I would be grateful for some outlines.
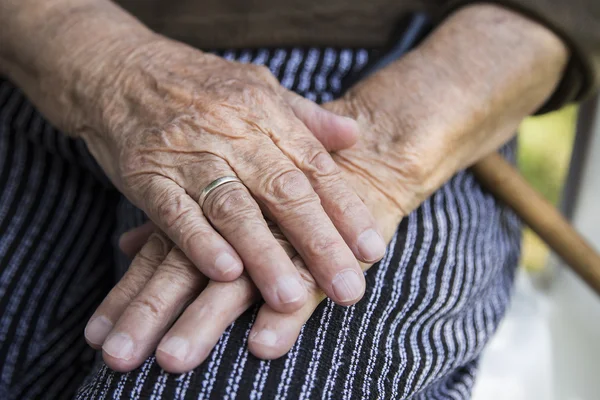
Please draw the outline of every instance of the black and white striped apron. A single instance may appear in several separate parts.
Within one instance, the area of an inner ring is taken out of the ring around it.
[[[346,309],[326,300],[306,324],[292,350],[279,360],[265,361],[255,358],[246,349],[247,339],[257,308],[253,307],[228,328],[206,361],[193,371],[180,375],[163,372],[152,357],[132,373],[119,373],[109,370],[85,343],[82,333],[87,319],[129,263],[114,245],[119,234],[143,222],[146,218],[111,186],[80,141],[69,139],[48,124],[14,85],[0,80],[0,399],[53,399],[58,398],[107,399],[467,399],[473,384],[479,355],[505,311],[519,254],[520,225],[514,214],[483,190],[469,172],[460,172],[400,224],[384,259],[366,272],[367,290],[362,302]],[[345,78],[364,67],[371,54],[365,49],[294,48],[227,51],[219,53],[226,58],[267,65],[285,86],[314,101],[325,102],[338,96]],[[502,149],[506,157],[513,158],[514,143]]]

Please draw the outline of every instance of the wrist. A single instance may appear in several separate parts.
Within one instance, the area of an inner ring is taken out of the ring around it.
[[[94,81],[99,78],[99,73],[109,54],[119,54],[154,35],[136,20],[109,0],[60,0],[49,2],[37,0],[25,0],[21,2],[8,2],[7,10],[0,20],[6,28],[2,30],[3,45],[0,50],[0,73],[6,76],[19,86],[50,121],[60,128],[67,130],[65,117],[76,113],[83,93],[93,91]]]
[[[567,50],[561,40],[546,28],[512,11],[492,5],[481,4],[463,8],[448,18],[420,47],[355,87],[347,94],[352,102],[358,104],[365,122],[371,125],[371,148],[388,153],[377,156],[394,157],[407,149],[421,155],[422,164],[419,168],[426,188],[435,188],[458,170],[464,168],[498,148],[512,136],[521,120],[538,109],[552,93],[560,79],[568,56]]]

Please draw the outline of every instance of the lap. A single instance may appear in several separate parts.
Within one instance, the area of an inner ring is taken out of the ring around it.
[[[367,271],[367,289],[364,299],[354,307],[345,308],[326,300],[305,325],[297,342],[287,356],[271,361],[258,360],[247,351],[247,338],[258,308],[249,310],[228,328],[206,361],[193,371],[182,375],[169,374],[161,370],[153,357],[137,370],[126,374],[111,371],[99,361],[95,372],[81,389],[78,399],[94,399],[103,397],[142,398],[153,396],[168,398],[260,398],[264,399],[299,398],[404,398],[421,395],[425,398],[466,398],[472,386],[478,356],[503,314],[507,304],[519,247],[519,225],[514,215],[481,189],[470,174],[463,172],[455,177],[400,224],[383,260]],[[120,219],[140,220],[141,215],[135,216],[130,206],[122,205]]]
[[[128,262],[114,252],[115,235],[141,223],[145,217],[111,188],[81,143],[68,139],[52,128],[12,86],[0,80],[0,310],[0,397],[26,398],[71,396],[85,375],[89,375],[77,394],[81,398],[143,398],[153,394],[158,398],[404,398],[411,396],[429,398],[466,398],[472,385],[478,356],[505,310],[519,250],[519,225],[514,215],[481,189],[470,174],[461,172],[401,223],[384,259],[367,272],[367,291],[361,303],[347,309],[325,301],[305,326],[297,343],[287,355],[275,361],[260,361],[246,351],[247,336],[257,309],[251,309],[230,326],[204,364],[188,374],[172,375],[160,370],[152,357],[137,370],[125,375],[108,370],[98,358],[92,368],[93,351],[86,346],[82,332],[88,317]],[[226,56],[268,64],[285,85],[316,101],[333,99],[344,75],[368,61],[366,51],[313,50],[230,52]]]

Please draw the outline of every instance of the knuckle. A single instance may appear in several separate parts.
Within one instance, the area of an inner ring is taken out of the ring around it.
[[[212,230],[207,229],[207,227],[201,226],[196,222],[191,219],[185,222],[179,229],[180,237],[180,246],[183,251],[187,252],[191,250],[196,243],[200,242],[208,236],[213,234]]]
[[[134,261],[136,265],[140,268],[145,268],[149,270],[153,270],[157,268],[161,263],[163,261],[166,254],[164,253],[160,254],[156,253],[151,253],[147,251],[141,251],[136,257]]]
[[[153,234],[149,239],[149,240],[146,244],[133,260],[129,271],[136,274],[140,274],[144,276],[151,275],[164,260],[172,246],[170,242],[161,235],[157,235]]]
[[[130,299],[134,298],[141,289],[152,277],[162,259],[155,264],[140,263],[132,264],[124,276],[114,288],[117,291],[123,296]]]
[[[169,288],[176,288],[179,290],[183,289],[194,290],[199,288],[203,282],[202,276],[198,270],[190,262],[178,260],[167,259],[160,267],[156,273],[156,279],[165,281]]]
[[[153,232],[149,237],[146,243],[142,249],[138,254],[141,263],[146,265],[157,266],[168,254],[172,247],[172,242],[163,234],[159,232]]]
[[[317,178],[330,177],[328,178],[336,177],[336,178],[340,176],[340,171],[335,162],[329,153],[324,150],[319,149],[314,152],[309,156],[308,163],[309,167]]]
[[[321,258],[324,254],[331,255],[338,254],[340,250],[340,242],[334,238],[322,235],[314,234],[312,235],[308,235],[308,238],[303,249],[308,258]]]
[[[140,280],[137,282],[132,282],[122,283],[120,282],[113,288],[109,294],[109,297],[113,297],[122,301],[130,301],[137,296],[139,288],[143,286],[147,280],[143,280],[138,278]]]
[[[152,293],[147,293],[142,296],[139,296],[132,300],[129,307],[134,313],[140,315],[145,318],[147,318],[151,321],[155,321],[161,319],[166,315],[170,315],[171,306],[159,295]]]
[[[253,200],[248,192],[243,188],[236,184],[225,185],[221,190],[209,197],[208,201],[204,205],[204,209],[208,217],[214,222],[220,222],[244,216],[253,215],[257,213],[256,207],[253,206]]]
[[[170,230],[182,225],[189,218],[187,218],[193,211],[186,200],[187,194],[182,191],[181,192],[177,191],[174,193],[166,190],[154,200],[157,204],[156,209],[157,213],[164,223],[166,228]]]
[[[195,313],[197,318],[206,320],[211,321],[219,321],[222,317],[220,310],[218,310],[216,305],[211,302],[206,302],[196,307]]]
[[[368,211],[360,199],[352,193],[344,193],[343,195],[334,197],[334,202],[335,208],[329,212],[333,220],[340,221],[355,221],[357,217]]]
[[[289,169],[278,173],[271,177],[270,182],[268,193],[273,196],[272,201],[285,205],[292,202],[305,201],[318,201],[317,196],[305,175],[300,170],[294,169],[289,170]]]

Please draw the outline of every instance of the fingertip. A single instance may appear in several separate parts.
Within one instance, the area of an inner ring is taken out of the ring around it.
[[[131,336],[128,334],[120,332],[116,332],[109,335],[104,343],[102,347],[103,358],[106,364],[112,369],[118,372],[128,372],[133,370],[142,363],[136,358],[136,346]]]
[[[212,280],[220,282],[229,282],[238,279],[243,272],[244,266],[236,252],[225,243],[219,242],[198,240],[198,242],[191,245],[189,249],[189,259],[202,273]]]
[[[306,297],[302,298],[292,302],[287,303],[283,303],[279,300],[274,300],[276,301],[270,300],[271,301],[265,300],[268,305],[273,308],[276,312],[283,313],[292,313],[297,311],[301,309],[306,303]]]
[[[218,275],[218,277],[212,278],[219,281],[232,281],[240,277],[243,272],[243,265],[240,259],[236,256],[234,256],[227,252],[223,252],[216,257],[215,262],[215,275]]]
[[[84,330],[84,336],[87,343],[93,348],[97,350],[101,349],[102,346],[106,338],[112,330],[113,326],[112,322],[107,318],[101,315],[96,317],[92,317],[88,322]]]
[[[198,268],[202,274],[211,280],[218,282],[229,282],[234,281],[242,275],[243,271],[243,267],[237,268],[232,268],[225,270],[221,270],[217,268],[213,267],[211,268]]]
[[[387,249],[387,245],[380,234],[374,229],[367,229],[359,235],[357,239],[358,257],[361,261],[371,263],[377,262],[383,258]]]
[[[283,313],[290,313],[299,310],[307,303],[308,293],[304,284],[300,278],[296,276],[286,276],[284,275],[277,278],[273,287],[267,288],[269,292],[267,295],[263,295],[266,301],[275,311]]]
[[[136,249],[134,249],[134,244],[132,240],[133,236],[133,231],[129,231],[124,233],[119,237],[118,242],[119,249],[127,256],[131,258],[136,255]]]
[[[260,329],[253,329],[249,336],[248,343],[248,348],[250,352],[260,359],[271,360],[279,358],[286,354],[291,348],[293,344],[293,341],[286,340],[285,336],[273,329],[265,328]]]
[[[170,373],[175,373],[179,374],[188,372],[205,360],[210,352],[203,349],[197,349],[192,356],[191,352],[190,341],[185,338],[178,336],[171,336],[162,339],[156,351],[156,358],[159,365],[166,371]],[[190,362],[191,357],[195,362]]]
[[[360,128],[358,122],[351,117],[339,115],[331,111],[324,109],[321,110],[328,115],[322,119],[329,122],[323,127],[326,132],[329,132],[327,136],[327,147],[329,151],[336,151],[345,149],[351,147],[357,143],[360,135]]]
[[[157,362],[162,369],[169,373],[179,374],[183,373],[188,372],[183,366],[180,360],[173,356],[164,352],[157,348],[156,354],[155,354]]]
[[[331,295],[329,296],[336,304],[344,306],[349,306],[354,304],[361,300],[364,295],[366,284],[364,277],[361,271],[354,268],[348,268],[339,272],[333,279],[331,283]]]
[[[136,366],[127,361],[113,357],[108,354],[103,350],[102,355],[104,363],[112,370],[124,373],[133,371],[136,367]]]
[[[350,117],[344,116],[340,116],[337,120],[339,125],[339,130],[345,133],[345,137],[347,141],[347,145],[350,146],[354,145],[357,142],[360,135],[360,128],[358,122],[354,119]]]

